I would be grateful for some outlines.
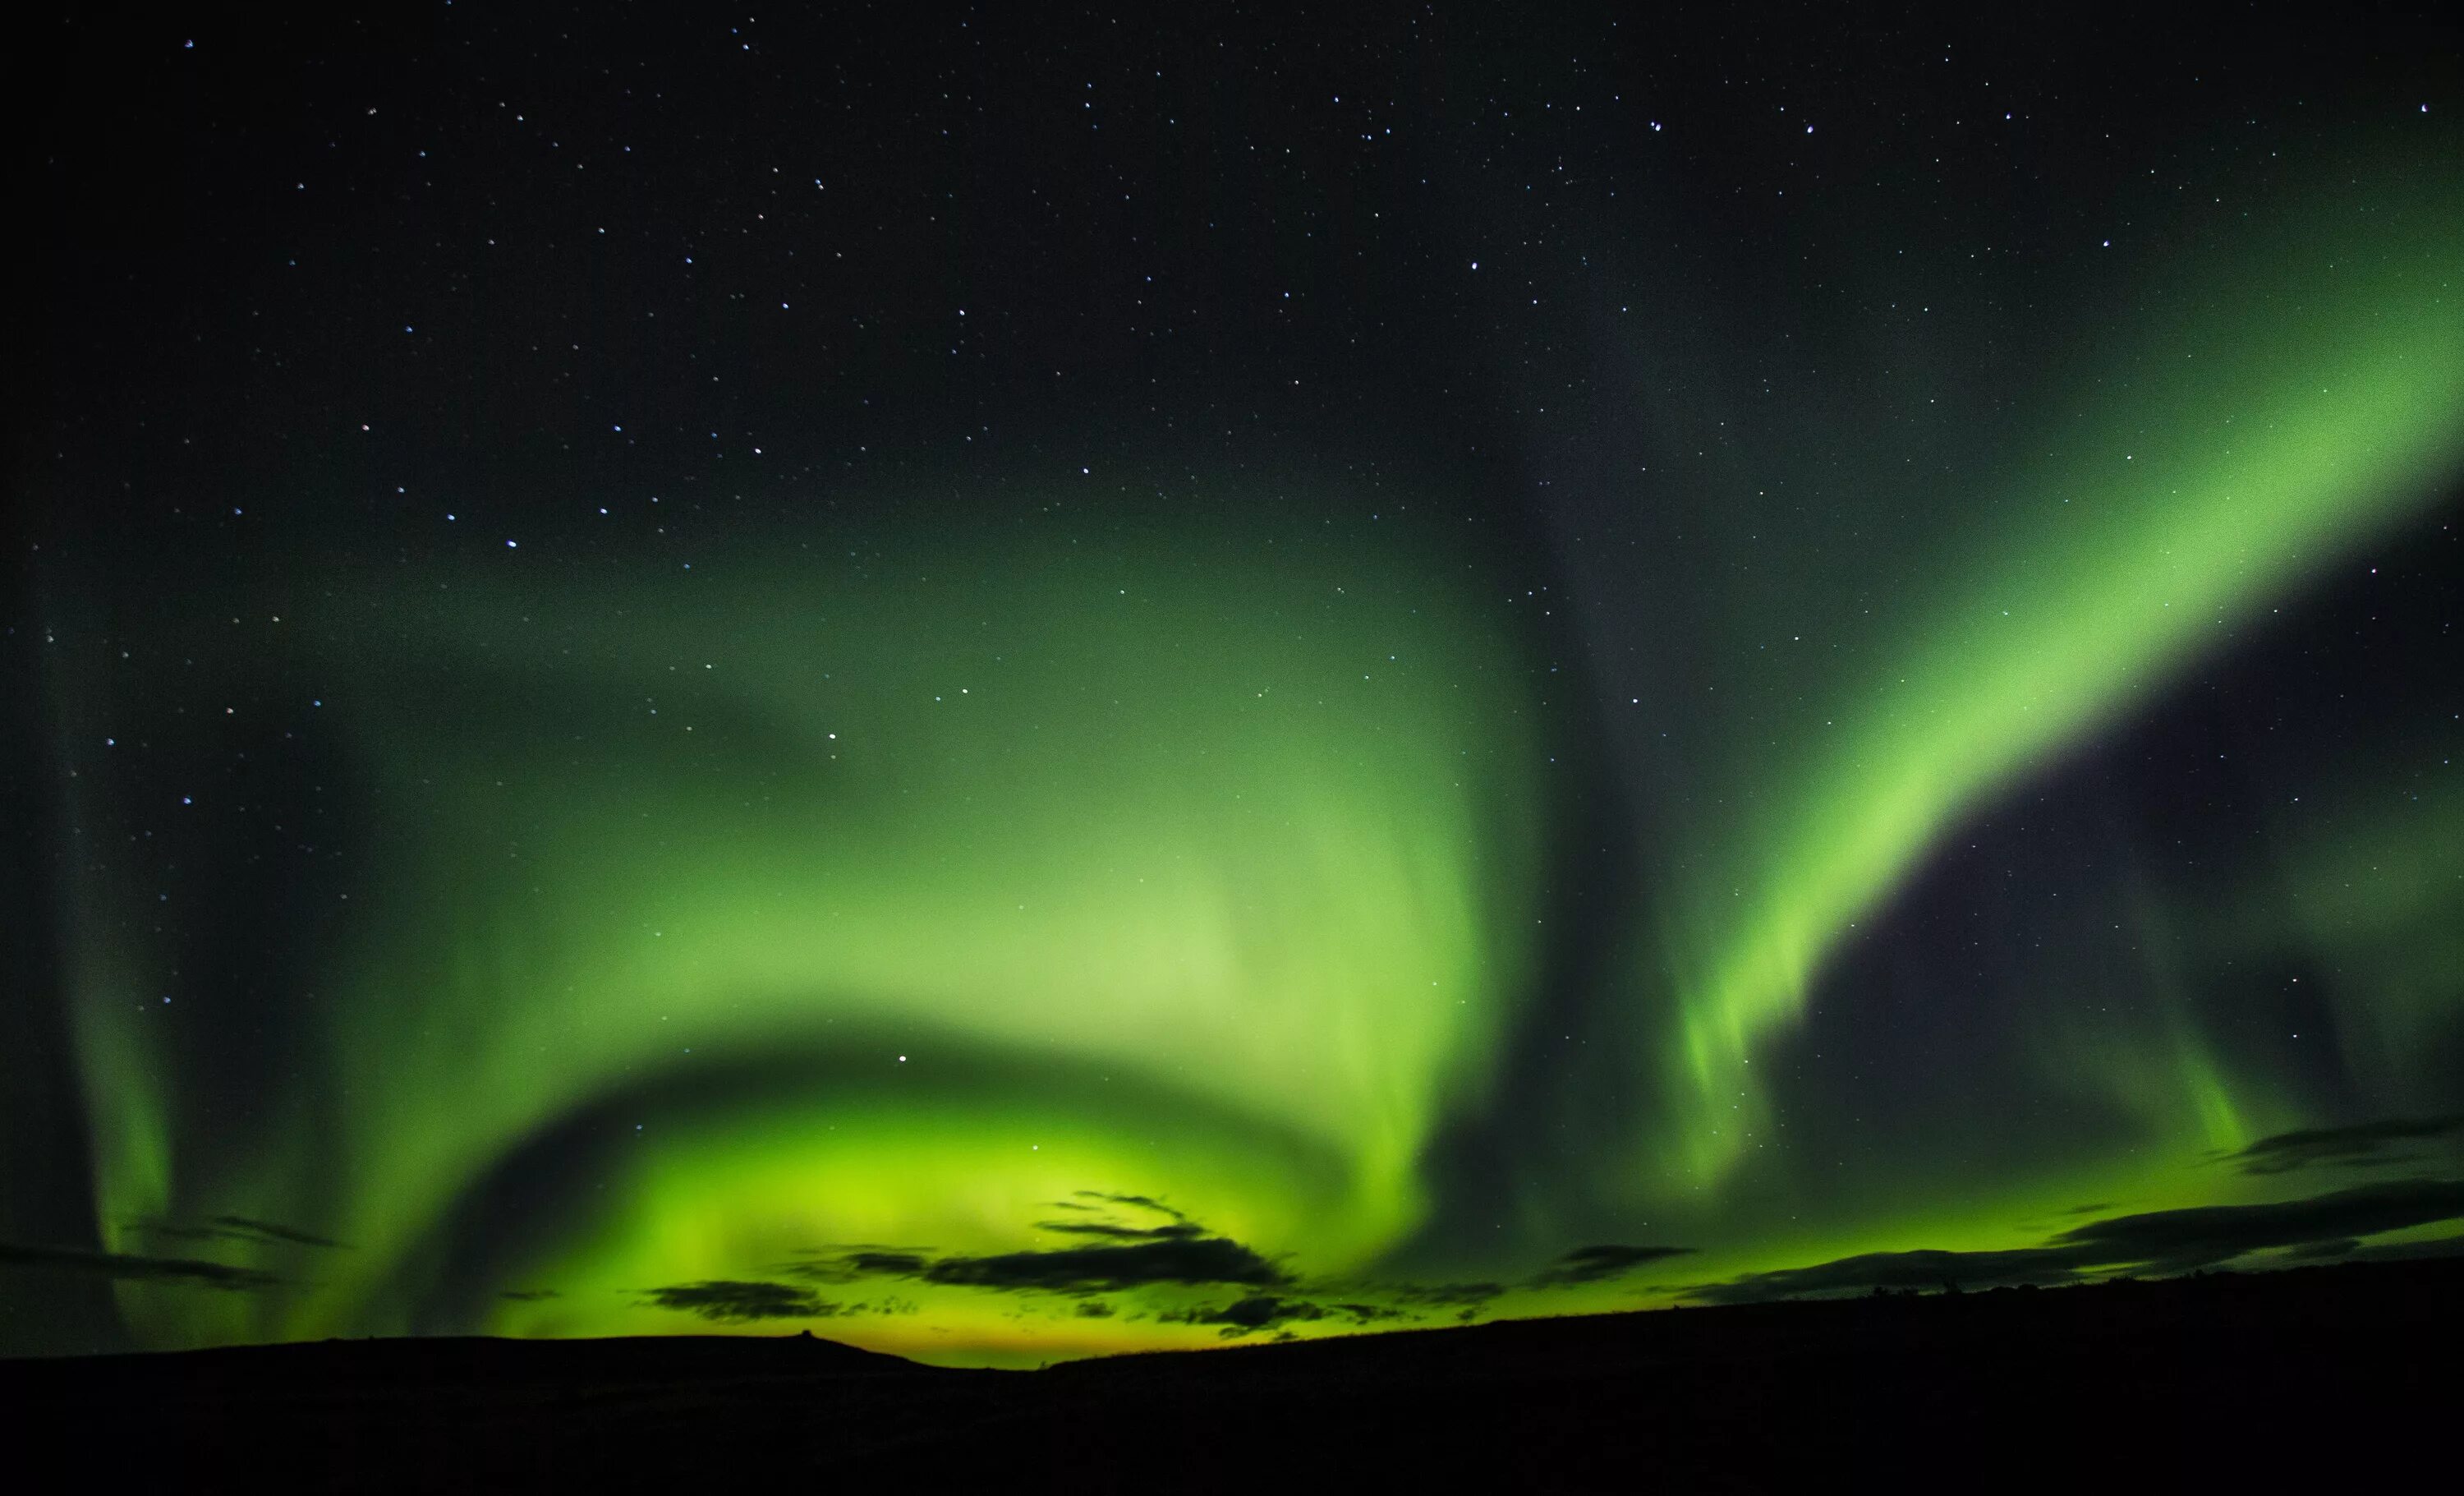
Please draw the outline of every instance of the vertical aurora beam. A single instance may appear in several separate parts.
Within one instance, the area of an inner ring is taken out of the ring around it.
[[[1851,924],[1873,914],[1949,827],[2051,758],[2115,720],[2285,593],[2413,513],[2464,457],[2464,187],[2447,165],[2293,205],[2274,241],[2187,279],[2196,304],[2135,313],[2126,354],[2075,381],[2068,418],[2041,427],[1984,513],[2011,516],[1880,652],[1872,679],[1808,692],[1779,757],[1789,766],[1727,800],[1746,808],[1705,847],[1686,846],[1651,955],[1679,997],[1668,1081],[1680,1098],[1675,1135],[1646,1150],[1696,1177],[1718,1177],[1736,1160],[1767,1109],[1750,1068],[1758,1044],[1793,1022],[1832,949]]]

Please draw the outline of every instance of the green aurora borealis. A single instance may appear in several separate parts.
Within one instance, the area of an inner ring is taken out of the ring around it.
[[[2464,842],[2453,628],[2375,676],[2331,655],[2383,564],[2453,575],[2464,442],[2464,174],[2443,116],[2403,148],[2370,141],[2236,180],[2249,226],[2220,236],[2151,195],[2153,230],[1991,337],[1947,318],[1918,344],[1870,325],[1806,355],[1854,369],[1827,413],[1700,394],[1703,414],[1653,410],[1654,336],[1695,314],[1636,259],[1596,320],[1600,365],[1653,368],[1594,397],[1662,462],[1599,462],[1560,535],[1649,509],[1673,538],[1573,555],[1543,597],[1472,502],[1259,452],[1243,472],[1144,456],[1209,495],[1185,507],[1080,485],[1079,464],[1001,457],[842,479],[847,504],[823,517],[731,473],[763,517],[677,540],[689,505],[627,491],[580,527],[473,495],[427,550],[307,522],[204,562],[56,543],[33,563],[52,872],[48,910],[93,1240],[43,1243],[142,1348],[401,1332],[586,1335],[797,1329],[957,1365],[1837,1288],[1957,1276],[1889,1253],[1981,1253],[1971,1283],[2294,1261],[2353,1219],[2347,1255],[2449,1241],[2464,1209]],[[2330,685],[2291,685],[2248,764],[2210,747],[2320,639]],[[1950,371],[1987,343],[2027,370],[1981,391]],[[1940,399],[1939,442],[1865,439]],[[1757,503],[1778,490],[1826,495],[1815,517]],[[1838,277],[1882,288],[1880,260],[1839,255]]]

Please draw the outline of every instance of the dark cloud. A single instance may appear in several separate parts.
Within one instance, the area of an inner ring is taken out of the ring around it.
[[[1600,1244],[1580,1247],[1569,1252],[1533,1280],[1534,1287],[1554,1287],[1595,1283],[1620,1276],[1639,1266],[1693,1252],[1693,1248],[1674,1246]]]
[[[2048,1245],[2072,1250],[2076,1265],[2142,1265],[2175,1270],[2214,1265],[2254,1250],[2367,1236],[2464,1216],[2464,1180],[2414,1179],[2362,1186],[2301,1199],[2258,1205],[2196,1207],[2126,1216],[2092,1222],[2059,1234]]]
[[[1226,1238],[1210,1236],[968,1257],[947,1257],[925,1265],[918,1276],[935,1283],[995,1288],[1021,1288],[1064,1291],[1112,1290],[1157,1284],[1280,1286],[1287,1281],[1281,1269],[1246,1246]]]
[[[498,1298],[518,1302],[538,1302],[561,1297],[558,1290],[540,1288],[537,1289],[514,1289],[499,1291]]]
[[[2253,1251],[2288,1247],[2303,1258],[2377,1259],[2402,1251],[2409,1243],[2379,1248],[2358,1246],[2360,1238],[2464,1217],[2464,1180],[2415,1179],[2363,1186],[2299,1199],[2264,1204],[2195,1207],[2136,1214],[2090,1222],[2057,1234],[2038,1247],[1985,1252],[1927,1250],[1868,1254],[1802,1267],[1757,1273],[1687,1290],[1691,1296],[1713,1303],[1749,1302],[1803,1294],[1872,1289],[1987,1287],[2026,1283],[2056,1286],[2105,1271],[2183,1272],[2223,1265]]]
[[[2268,1175],[2291,1172],[2314,1165],[2404,1162],[2402,1155],[2387,1152],[2398,1145],[2464,1133],[2464,1114],[2421,1119],[2390,1118],[2347,1127],[2293,1131],[2259,1139],[2228,1157],[2246,1175]]]
[[[332,1249],[346,1249],[345,1243],[279,1223],[226,1214],[201,1225],[185,1225],[158,1220],[132,1221],[129,1226],[154,1237],[183,1241],[213,1241],[253,1243],[284,1243]]]
[[[1305,1284],[1246,1244],[1213,1232],[1178,1209],[1147,1195],[1084,1190],[1051,1204],[1069,1218],[1037,1221],[1037,1229],[1082,1240],[1078,1244],[995,1254],[941,1254],[927,1248],[850,1244],[812,1251],[776,1270],[802,1284],[852,1285],[869,1280],[895,1279],[1008,1293],[1067,1295],[1080,1300],[1074,1313],[1088,1319],[1145,1317],[1153,1309],[1108,1302],[1094,1295],[1155,1288],[1231,1287],[1248,1290],[1226,1304],[1169,1309],[1155,1316],[1163,1322],[1210,1325],[1234,1337],[1291,1323],[1332,1319],[1360,1325],[1419,1319],[1436,1310],[1452,1309],[1467,1320],[1509,1289],[1502,1283],[1402,1284],[1359,1280]],[[1685,1249],[1598,1245],[1572,1254],[1560,1265],[1566,1271],[1601,1279]],[[662,1302],[699,1312],[704,1299],[734,1309],[742,1298],[737,1285],[688,1285]],[[758,1307],[813,1301],[811,1290],[788,1284],[759,1285]],[[841,1315],[868,1311],[865,1304],[837,1305]]]
[[[847,1284],[869,1277],[919,1277],[934,1258],[929,1252],[918,1249],[865,1248],[809,1257],[778,1268],[786,1275],[811,1282]]]
[[[1400,1304],[1426,1307],[1482,1306],[1503,1295],[1507,1290],[1503,1284],[1492,1282],[1475,1282],[1453,1284],[1426,1285],[1404,1284],[1381,1286],[1378,1290],[1383,1296]]]
[[[2363,1263],[2394,1263],[2464,1258],[2464,1234],[2423,1241],[2393,1243],[2359,1248],[2348,1252],[2344,1260]]]
[[[1125,1206],[1166,1218],[1157,1224],[1139,1225],[1100,1219],[1039,1222],[1039,1229],[1098,1240],[1090,1244],[984,1255],[939,1255],[919,1249],[853,1249],[815,1255],[780,1268],[783,1274],[808,1282],[842,1284],[880,1276],[1001,1291],[1040,1291],[1081,1294],[1159,1285],[1233,1285],[1265,1288],[1287,1285],[1284,1271],[1244,1244],[1215,1234],[1172,1207],[1145,1196],[1079,1191],[1074,1200],[1054,1202],[1062,1207],[1103,1216]]]
[[[277,1223],[237,1216],[226,1215],[214,1218],[214,1224],[246,1237],[324,1248],[342,1249],[346,1244],[333,1240]]]
[[[209,1243],[239,1241],[253,1242],[259,1239],[241,1235],[220,1227],[208,1225],[181,1225],[164,1221],[137,1221],[123,1223],[125,1229],[134,1230],[158,1241]]]
[[[855,1282],[864,1275],[849,1266],[840,1258],[798,1261],[776,1265],[775,1270],[784,1276],[811,1283],[844,1285]]]
[[[1052,1202],[1056,1208],[1101,1216],[1116,1216],[1121,1208],[1165,1218],[1160,1223],[1130,1224],[1115,1219],[1078,1221],[1046,1221],[1037,1222],[1037,1229],[1065,1234],[1094,1237],[1124,1243],[1199,1240],[1212,1235],[1205,1228],[1188,1218],[1186,1214],[1153,1198],[1141,1195],[1080,1190],[1070,1199]]]
[[[1288,1324],[1335,1318],[1356,1324],[1417,1320],[1444,1309],[1467,1321],[1510,1288],[1494,1281],[1425,1284],[1350,1280],[1304,1282],[1242,1242],[1217,1234],[1177,1208],[1150,1196],[1082,1189],[1051,1205],[1068,1217],[1036,1222],[1036,1229],[1081,1240],[1078,1244],[982,1255],[938,1253],[927,1248],[852,1244],[812,1251],[775,1270],[801,1284],[848,1285],[888,1278],[1021,1294],[1060,1294],[1081,1299],[1076,1314],[1090,1319],[1119,1316],[1123,1308],[1092,1296],[1155,1288],[1229,1287],[1249,1290],[1226,1304],[1169,1309],[1156,1315],[1163,1322],[1211,1325],[1232,1337]],[[1597,1244],[1568,1252],[1540,1278],[1547,1284],[1597,1283],[1694,1249],[1662,1245]],[[768,1283],[759,1304],[813,1302],[810,1288]],[[665,1302],[695,1309],[713,1286],[688,1285],[693,1303]],[[733,1307],[738,1296],[719,1291],[716,1302]],[[840,1305],[839,1314],[864,1311],[863,1305]]]
[[[661,1308],[689,1312],[715,1322],[827,1317],[839,1313],[840,1306],[820,1299],[808,1289],[786,1284],[759,1281],[715,1280],[652,1288],[644,1296]]]
[[[1037,1223],[1037,1229],[1060,1233],[1099,1237],[1118,1241],[1190,1240],[1206,1236],[1204,1228],[1188,1221],[1175,1221],[1153,1227],[1130,1227],[1108,1222],[1042,1221]]]
[[[1281,1299],[1268,1295],[1252,1295],[1214,1309],[1196,1309],[1160,1316],[1163,1320],[1222,1327],[1227,1336],[1251,1333],[1293,1320],[1316,1320],[1325,1318],[1327,1312],[1317,1305]]]
[[[2028,1248],[1995,1252],[1963,1252],[1930,1249],[1865,1254],[1807,1266],[1747,1274],[1727,1283],[1700,1286],[1688,1290],[1690,1296],[1715,1304],[1756,1302],[1792,1296],[1887,1288],[1925,1289],[2026,1284],[2057,1285],[2077,1280],[2076,1253],[2063,1249]]]
[[[1317,1322],[1338,1317],[1358,1325],[1405,1317],[1401,1310],[1354,1302],[1327,1303],[1255,1293],[1223,1306],[1196,1308],[1158,1315],[1158,1321],[1218,1327],[1223,1338],[1235,1338],[1297,1322]]]
[[[1074,1192],[1074,1200],[1092,1203],[1055,1202],[1065,1208],[1087,1209],[1099,1209],[1105,1204],[1128,1206],[1159,1214],[1176,1221],[1184,1221],[1188,1219],[1183,1212],[1151,1197],[1133,1194],[1082,1190]]]
[[[145,1281],[187,1284],[230,1291],[251,1291],[278,1286],[284,1280],[260,1270],[198,1260],[137,1256],[31,1246],[0,1243],[0,1267],[16,1267],[72,1272],[123,1281]]]

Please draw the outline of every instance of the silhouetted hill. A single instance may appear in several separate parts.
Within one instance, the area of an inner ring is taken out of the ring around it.
[[[364,1341],[0,1364],[0,1401],[30,1432],[16,1446],[77,1460],[64,1468],[185,1485],[595,1490],[776,1480],[1118,1489],[1491,1484],[1525,1488],[1751,1488],[1893,1479],[1993,1487],[2351,1485],[2452,1463],[2464,1313],[2464,1263],[2428,1262],[2046,1289],[1639,1312],[1071,1363],[1038,1373],[946,1372],[805,1337],[532,1342],[448,1340]]]
[[[283,1391],[350,1387],[393,1393],[442,1386],[501,1387],[570,1382],[579,1372],[603,1384],[670,1383],[693,1378],[930,1375],[934,1370],[893,1354],[875,1353],[804,1333],[779,1336],[678,1335],[564,1340],[443,1337],[344,1339],[178,1352],[51,1359],[34,1364],[61,1389],[102,1389],[135,1380],[186,1390],[241,1387]],[[30,1363],[0,1363],[0,1375],[22,1375]]]

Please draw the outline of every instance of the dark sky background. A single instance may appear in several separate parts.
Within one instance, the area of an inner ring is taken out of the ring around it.
[[[378,1332],[583,1334],[793,1325],[939,1360],[979,1362],[1502,1314],[2451,1251],[2464,1208],[2464,34],[2434,7],[2189,24],[2142,10],[1960,22],[1889,11],[1388,6],[1127,13],[890,7],[767,13],[459,4],[198,21],[103,9],[33,23],[16,56],[21,217],[37,281],[13,304],[6,764],[10,1038],[0,1051],[0,1351],[43,1352]]]

